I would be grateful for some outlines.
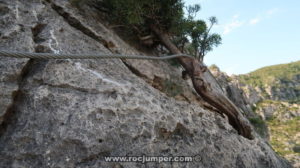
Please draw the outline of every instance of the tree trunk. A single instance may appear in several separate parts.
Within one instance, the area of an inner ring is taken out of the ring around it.
[[[199,57],[199,61],[202,62],[203,62],[204,56],[205,55],[200,54]]]
[[[238,109],[225,95],[216,80],[204,64],[196,59],[185,57],[181,57],[177,59],[185,69],[188,74],[191,78],[193,83],[194,88],[196,91],[204,100],[217,109],[222,113],[226,114],[228,116],[229,122],[237,131],[241,135],[249,139],[253,139],[251,128],[249,124],[245,118],[241,115]],[[163,45],[173,54],[182,54],[180,50],[171,42],[169,36],[152,24],[151,29],[157,36],[160,40]]]

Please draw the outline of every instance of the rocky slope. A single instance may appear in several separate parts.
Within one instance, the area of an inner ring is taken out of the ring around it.
[[[289,160],[293,163],[294,167],[300,167],[300,120],[299,87],[300,81],[298,80],[300,73],[300,62],[294,62],[294,63],[271,66],[263,68],[245,75],[235,76],[229,76],[219,70],[215,65],[210,68],[222,86],[229,98],[246,113],[249,119],[257,132],[264,138],[270,142],[275,151]]]
[[[268,99],[282,101],[287,101],[291,103],[299,103],[300,97],[300,61],[287,64],[283,64],[265,67],[257,70],[246,75],[239,75],[239,79],[241,82],[251,86],[257,90],[264,99]]]
[[[254,88],[249,85],[240,82],[240,80],[235,76],[229,76],[225,73],[221,71],[220,70],[217,66],[213,65],[210,69],[212,73],[216,78],[218,82],[221,86],[225,93],[232,101],[245,115],[253,125],[255,130],[260,136],[266,140],[270,139],[269,138],[269,134],[268,129],[266,124],[257,113],[256,114],[253,107],[255,107],[256,103],[263,99],[259,93]]]
[[[246,75],[238,76],[239,80],[250,87],[256,88],[258,94],[262,99],[258,102],[253,104],[255,112],[264,120],[265,120],[269,128],[270,136],[270,142],[276,152],[283,156],[292,162],[295,167],[300,167],[300,113],[300,61],[296,62],[265,67],[257,70]]]
[[[188,83],[179,77],[181,72],[167,63],[154,61],[109,59],[103,60],[51,60],[17,59],[0,57],[0,121],[1,125],[0,134],[0,167],[109,167],[113,168],[122,167],[126,168],[143,167],[235,167],[239,168],[262,167],[279,168],[290,167],[289,163],[277,155],[265,141],[258,137],[253,140],[246,139],[241,136],[229,125],[227,120],[213,111],[209,111],[191,88]],[[109,53],[142,54],[128,45],[102,23],[93,9],[86,6],[80,6],[88,11],[84,13],[71,6],[67,0],[28,0],[24,1],[12,0],[0,0],[0,50],[63,53]],[[106,156],[197,156],[199,162],[151,162],[144,164],[137,162],[106,162],[102,159]]]

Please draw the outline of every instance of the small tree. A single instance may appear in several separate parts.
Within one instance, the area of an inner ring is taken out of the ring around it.
[[[206,23],[205,23],[201,21],[195,21],[194,27],[195,28],[191,29],[190,34],[192,41],[191,45],[194,52],[195,57],[199,59],[202,63],[204,57],[209,51],[213,50],[213,47],[216,47],[221,44],[221,40],[222,40],[220,35],[215,33],[211,34],[210,35],[211,28],[212,30],[213,25],[217,23],[217,19],[215,17],[211,17],[210,19],[209,17],[210,25],[207,29]]]
[[[135,30],[134,34],[138,33],[139,37],[149,35],[153,31],[149,28],[154,25],[158,28],[165,32],[167,32],[174,43],[182,52],[185,52],[194,56],[202,62],[206,53],[212,50],[214,46],[221,44],[221,37],[217,34],[210,34],[211,29],[217,22],[215,17],[210,17],[210,27],[202,20],[196,20],[195,18],[200,9],[200,5],[196,4],[196,5],[186,7],[187,17],[184,16],[184,3],[180,0],[163,0],[165,1],[157,0],[104,0],[103,3],[111,12],[109,17],[114,21],[122,24],[130,30]]]
[[[211,30],[214,25],[218,23],[216,17],[213,17],[209,18],[210,25],[208,27],[207,24],[202,20],[196,20],[195,18],[197,14],[200,10],[200,5],[196,4],[196,5],[186,7],[187,15],[187,17],[183,19],[183,21],[180,31],[177,36],[182,39],[181,42],[181,46],[185,46],[184,48],[184,52],[194,56],[202,62],[205,55],[215,47],[216,47],[221,44],[221,40],[222,40],[220,35],[215,33],[211,34],[210,33]]]

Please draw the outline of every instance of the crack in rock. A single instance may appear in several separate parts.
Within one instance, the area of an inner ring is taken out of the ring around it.
[[[134,74],[139,77],[140,77],[145,80],[147,81],[147,78],[149,80],[147,76],[143,74],[138,70],[134,67],[128,63],[126,61],[122,60],[123,64]]]
[[[16,113],[15,107],[17,103],[22,96],[22,92],[21,89],[24,83],[25,78],[26,78],[28,73],[32,67],[33,63],[33,61],[31,58],[23,68],[21,71],[21,73],[18,78],[18,88],[17,90],[13,92],[13,101],[9,107],[7,109],[3,117],[3,121],[1,125],[0,126],[0,137],[5,133],[8,126],[12,124],[15,117],[15,113]]]
[[[45,0],[50,3],[51,3],[51,5],[52,9],[58,13],[59,15],[63,17],[66,22],[67,23],[72,27],[86,35],[91,38],[97,41],[113,53],[115,53],[111,48],[111,46],[116,46],[113,42],[109,41],[106,40],[95,32],[90,28],[85,25],[78,19],[74,16],[64,10],[63,7],[60,6],[56,4],[53,1],[49,0]],[[149,82],[148,78],[137,70],[135,68],[124,61],[122,61],[127,68],[134,74],[141,78],[147,82]],[[98,74],[92,73],[95,75],[99,77],[100,74],[96,73]],[[54,52],[56,51],[51,48]],[[109,81],[110,82],[114,83],[115,82]],[[80,68],[80,66],[76,65]],[[52,47],[51,44],[50,47]]]
[[[63,7],[60,6],[49,0],[46,1],[52,4],[51,5],[52,9],[58,13],[59,15],[63,17],[66,22],[67,23],[72,27],[78,30],[84,34],[100,43],[109,50],[112,51],[110,46],[116,46],[110,41],[108,41],[106,40],[95,32],[90,28],[83,24],[80,20],[73,16],[69,13],[64,10]]]
[[[45,41],[46,40],[42,38],[38,35],[45,29],[45,27],[48,25],[46,24],[39,23],[37,24],[33,27],[31,29],[33,37],[33,41],[36,43],[40,43]]]

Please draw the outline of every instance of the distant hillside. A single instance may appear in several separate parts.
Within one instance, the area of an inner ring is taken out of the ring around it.
[[[275,65],[273,66],[268,66],[257,70],[245,75],[239,75],[238,77],[240,82],[256,87],[261,89],[264,97],[267,99],[277,100],[281,100],[290,102],[295,103],[300,103],[300,61],[291,63]]]
[[[234,76],[229,76],[225,73],[221,72],[219,68],[215,65],[209,67],[213,75],[214,75],[228,97],[230,99],[244,112],[253,126],[255,131],[263,138],[269,141],[274,150],[280,155],[284,157],[292,163],[294,167],[300,167],[300,100],[300,61],[292,63],[270,66],[262,68],[245,75]]]

